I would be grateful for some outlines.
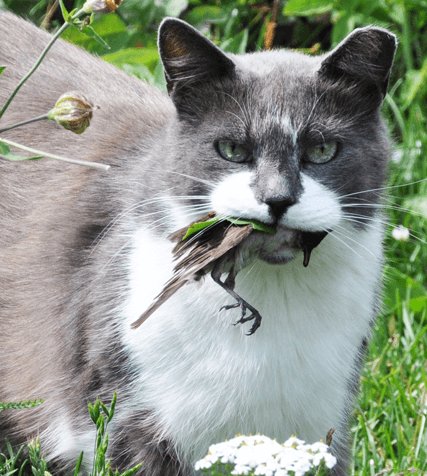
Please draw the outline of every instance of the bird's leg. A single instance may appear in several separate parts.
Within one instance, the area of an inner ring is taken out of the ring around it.
[[[236,300],[236,303],[223,306],[219,310],[227,310],[240,307],[241,309],[241,316],[239,320],[234,323],[234,325],[241,324],[253,320],[254,322],[248,333],[245,335],[252,335],[260,326],[262,317],[258,311],[234,291],[235,283],[235,271],[233,267],[224,282],[220,279],[222,274],[221,269],[222,262],[218,262],[214,267],[211,273],[211,278]],[[246,314],[248,309],[251,313],[248,317]]]

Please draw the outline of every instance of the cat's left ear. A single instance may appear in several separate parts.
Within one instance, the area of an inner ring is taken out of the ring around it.
[[[358,81],[369,86],[374,86],[379,91],[382,100],[386,93],[390,73],[397,45],[397,40],[394,34],[382,28],[374,27],[357,28],[341,42],[322,62],[319,74],[336,81],[343,78],[347,78],[353,81]]]
[[[164,67],[168,90],[171,94],[183,86],[193,85],[209,79],[216,79],[233,73],[235,68],[233,61],[215,45],[201,34],[194,28],[185,22],[174,18],[167,18],[160,24],[158,44],[160,54]]]

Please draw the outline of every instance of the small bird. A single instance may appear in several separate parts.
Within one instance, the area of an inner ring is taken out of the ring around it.
[[[252,335],[261,325],[262,317],[257,309],[256,309],[235,292],[235,279],[237,274],[245,265],[238,255],[239,245],[253,233],[261,231],[274,234],[276,229],[253,220],[227,219],[219,219],[213,211],[184,228],[178,230],[169,236],[170,240],[177,243],[173,250],[174,259],[176,263],[171,277],[146,311],[132,324],[132,328],[137,328],[168,299],[188,282],[201,279],[206,274],[210,273],[213,280],[235,299],[235,303],[221,307],[220,310],[227,310],[240,307],[241,311],[240,318],[235,325],[255,320],[247,335]],[[299,245],[304,255],[303,266],[307,267],[310,260],[311,252],[323,239],[328,232],[300,232]],[[222,281],[221,276],[227,272],[226,278]]]
[[[146,311],[132,324],[132,328],[137,328],[168,299],[187,283],[194,280],[198,280],[210,272],[213,280],[235,299],[236,303],[221,307],[221,309],[241,308],[241,317],[235,324],[247,322],[251,320],[255,321],[247,335],[253,334],[259,328],[262,318],[259,312],[242,298],[234,291],[236,275],[238,271],[236,254],[238,247],[255,229],[251,223],[238,225],[226,220],[212,220],[216,217],[214,211],[186,227],[176,231],[168,238],[177,243],[173,250],[174,258],[177,262],[174,268],[174,273]],[[202,223],[211,220],[215,221],[190,237],[186,237],[189,228],[196,223]],[[224,273],[228,273],[226,279],[221,281],[221,277]],[[247,310],[251,312],[248,316]]]

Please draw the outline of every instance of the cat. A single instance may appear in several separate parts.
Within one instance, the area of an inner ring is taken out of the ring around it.
[[[9,124],[47,112],[64,91],[79,90],[98,106],[88,131],[77,137],[50,122],[40,122],[7,132],[1,136],[52,153],[111,164],[111,170],[104,172],[47,159],[16,163],[0,160],[0,304],[0,402],[44,398],[44,404],[32,410],[0,413],[0,437],[18,444],[38,434],[44,453],[57,474],[72,468],[79,453],[84,449],[86,465],[91,461],[95,430],[87,412],[87,403],[99,396],[107,403],[115,390],[118,395],[117,411],[110,429],[110,458],[119,469],[143,462],[142,474],[152,476],[187,476],[193,474],[194,462],[205,454],[209,445],[237,435],[260,433],[281,441],[294,434],[310,443],[324,438],[334,428],[331,450],[338,460],[333,475],[348,474],[351,441],[349,428],[363,358],[378,308],[381,285],[383,229],[376,209],[386,177],[390,145],[380,112],[396,47],[395,35],[376,26],[356,29],[330,52],[315,57],[292,51],[278,50],[239,55],[225,53],[184,21],[168,18],[159,27],[159,52],[164,65],[168,94],[129,76],[63,40],[56,43],[38,70],[19,93],[1,123]],[[233,326],[240,316],[240,309],[218,310],[233,301],[209,276],[183,287],[138,329],[130,328],[171,276],[173,266],[169,234],[212,210],[220,215],[255,219],[277,227],[276,234],[252,234],[241,248],[253,257],[237,275],[236,290],[262,313],[261,327],[249,337],[250,322]],[[48,34],[5,11],[0,14],[0,63],[7,67],[0,79],[2,104],[50,38]],[[300,243],[301,235],[317,237],[322,235],[305,268]]]

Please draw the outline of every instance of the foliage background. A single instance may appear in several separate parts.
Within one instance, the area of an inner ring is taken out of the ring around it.
[[[65,38],[95,53],[131,74],[164,88],[163,74],[156,47],[156,30],[163,16],[178,16],[194,25],[226,51],[237,53],[259,50],[267,46],[295,48],[310,54],[322,52],[334,46],[356,27],[372,24],[388,28],[397,34],[400,44],[383,110],[396,146],[390,168],[389,187],[384,205],[388,223],[386,237],[387,263],[385,274],[384,308],[377,322],[362,380],[362,389],[354,421],[354,462],[352,473],[358,475],[427,474],[427,445],[426,424],[427,402],[427,311],[426,272],[427,162],[425,158],[427,146],[427,0],[291,0],[287,1],[237,0],[125,0],[118,13],[96,17],[93,27],[110,44],[108,49],[76,30],[67,30]],[[0,8],[7,8],[27,17],[48,30],[55,31],[62,19],[56,0],[0,0]],[[408,242],[401,242],[391,239],[391,228],[401,223],[413,232]],[[83,0],[65,1],[68,8],[80,6]],[[273,36],[271,30],[273,24],[277,24]]]

